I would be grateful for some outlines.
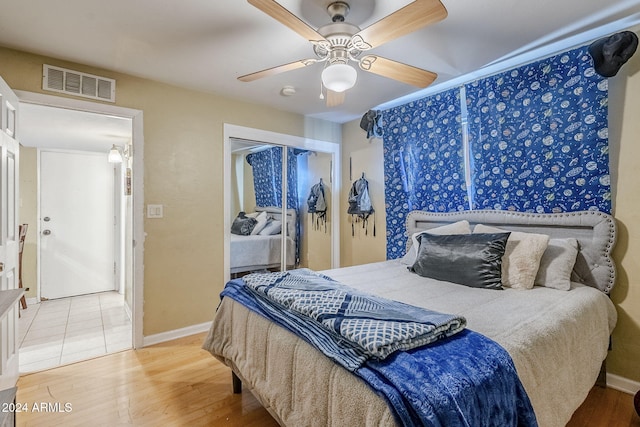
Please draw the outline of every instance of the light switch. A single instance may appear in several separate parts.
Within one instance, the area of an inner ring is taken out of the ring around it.
[[[163,218],[163,205],[161,204],[148,204],[147,207],[147,218]]]

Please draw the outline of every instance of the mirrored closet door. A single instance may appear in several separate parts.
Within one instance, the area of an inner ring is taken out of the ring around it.
[[[231,140],[231,195],[229,216],[232,220],[230,232],[230,272],[233,277],[257,271],[279,271],[296,266],[297,215],[295,195],[288,195],[295,187],[289,188],[287,169],[288,162],[287,153],[284,147],[253,141],[235,139]]]
[[[333,264],[333,231],[336,227],[331,219],[334,153],[302,149],[294,147],[230,137],[230,161],[228,182],[230,187],[230,195],[227,206],[230,221],[229,236],[229,270],[231,278],[258,271],[278,271],[295,268],[306,267],[316,270],[330,269]]]
[[[324,270],[332,268],[332,250],[331,243],[333,222],[330,214],[333,203],[339,203],[332,198],[332,154],[323,152],[314,151],[298,162],[302,164],[298,169],[301,174],[300,185],[302,193],[305,198],[300,210],[302,235],[300,265],[314,270]]]

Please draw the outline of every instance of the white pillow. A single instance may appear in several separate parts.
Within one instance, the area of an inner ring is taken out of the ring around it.
[[[266,211],[264,211],[259,214],[258,214],[256,218],[257,222],[253,229],[251,233],[251,235],[256,235],[261,232],[264,227],[266,226],[268,218],[267,215]]]
[[[502,280],[503,286],[519,289],[531,289],[534,285],[535,280],[540,264],[542,256],[548,245],[549,239],[549,235],[512,231],[507,242],[505,253],[502,259]],[[474,228],[473,233],[488,233],[507,232],[511,231],[480,224],[477,224]]]
[[[574,238],[558,239],[552,238],[549,242],[548,246],[544,253],[540,262],[540,266],[535,281],[535,285],[548,287],[568,291],[571,287],[571,275],[575,264],[579,246],[577,240]]]
[[[254,212],[250,213],[245,213],[245,216],[253,218],[257,218],[257,216],[261,213],[259,212]]]
[[[412,243],[406,254],[401,260],[402,263],[409,265],[413,265],[417,255],[417,251],[419,247],[419,243],[417,239],[417,236],[423,233],[438,235],[459,234],[471,234],[471,229],[468,220],[462,220],[457,222],[414,233],[411,237]]]
[[[259,233],[259,235],[273,235],[280,234],[281,232],[281,221],[277,220],[272,220],[268,222],[268,223]]]

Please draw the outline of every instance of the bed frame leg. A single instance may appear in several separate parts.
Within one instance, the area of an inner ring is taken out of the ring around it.
[[[601,367],[600,372],[596,381],[597,386],[606,388],[607,386],[606,371],[606,358],[602,363]]]
[[[240,394],[242,391],[242,382],[240,378],[232,371],[232,381],[233,393],[236,394]]]

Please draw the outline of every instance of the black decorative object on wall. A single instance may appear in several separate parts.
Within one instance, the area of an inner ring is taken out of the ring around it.
[[[373,207],[369,193],[368,183],[363,172],[361,178],[353,182],[348,198],[348,208],[347,212],[352,216],[352,236],[355,236],[355,231],[354,222],[362,222],[362,226],[365,231],[365,235],[369,233],[367,227],[370,215],[374,215],[373,236],[376,236],[375,215],[375,211]]]
[[[630,31],[623,31],[598,40],[591,44],[588,50],[594,62],[594,67],[597,73],[604,77],[611,77],[615,76],[621,67],[630,59],[637,49],[638,43],[638,38],[636,34]]]
[[[382,116],[381,112],[377,110],[368,110],[363,116],[360,122],[360,126],[363,130],[367,132],[367,138],[370,139],[374,137],[381,138],[383,135],[382,129],[380,121]]]

